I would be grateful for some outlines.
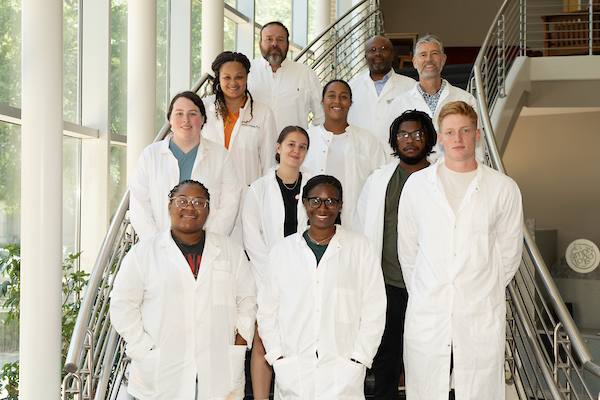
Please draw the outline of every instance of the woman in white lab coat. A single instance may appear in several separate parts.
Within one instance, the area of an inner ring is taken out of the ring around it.
[[[301,399],[312,400],[320,397],[330,399],[364,399],[364,381],[366,368],[370,367],[380,342],[385,323],[386,297],[379,256],[375,252],[372,242],[362,235],[334,224],[342,208],[342,186],[336,178],[324,174],[310,179],[304,187],[302,199],[310,221],[309,228],[285,238],[274,246],[269,255],[269,263],[258,294],[258,328],[266,350],[265,359],[274,367],[276,383],[276,399]]]
[[[226,147],[230,152],[240,180],[246,187],[265,174],[275,163],[275,146],[277,135],[275,120],[269,107],[262,103],[253,100],[251,95],[247,88],[247,77],[250,70],[250,62],[244,54],[227,51],[218,55],[212,65],[212,69],[215,75],[215,79],[213,83],[213,95],[203,100],[207,111],[207,122],[202,132],[203,136]]]
[[[210,211],[211,198],[208,191],[200,182],[188,180],[178,185],[169,193],[167,211],[171,221],[170,230],[136,243],[125,257],[111,293],[110,316],[112,324],[126,342],[126,353],[132,360],[129,376],[128,393],[139,400],[182,399],[243,399],[245,382],[244,371],[246,349],[251,345],[254,331],[256,304],[256,289],[247,260],[242,248],[226,237],[203,229]]]
[[[212,195],[211,214],[207,222],[207,228],[213,232],[226,235],[230,234],[236,218],[240,204],[242,186],[239,181],[230,155],[224,147],[207,139],[201,139],[200,133],[205,120],[206,114],[203,102],[197,94],[188,91],[177,94],[172,100],[167,113],[167,118],[170,122],[172,131],[164,140],[150,145],[143,151],[130,180],[130,221],[141,240],[168,230],[171,222],[167,210],[168,200],[165,194],[176,184],[188,178],[203,182]]]
[[[312,143],[311,149],[307,154],[304,165],[313,175],[324,174],[334,175],[341,182],[346,194],[344,210],[341,214],[341,225],[348,229],[352,229],[355,216],[358,199],[364,184],[369,176],[381,165],[385,164],[386,158],[383,150],[377,138],[370,132],[358,127],[348,124],[347,119],[348,112],[352,102],[352,92],[350,86],[343,80],[332,80],[324,87],[322,103],[325,115],[325,121],[323,125],[310,127],[308,132]]]
[[[311,176],[302,165],[309,146],[309,138],[307,132],[299,126],[288,126],[280,133],[276,146],[278,166],[271,168],[267,174],[254,182],[247,192],[242,212],[243,240],[246,251],[249,256],[258,289],[268,262],[268,253],[273,246],[283,238],[299,231],[304,231],[307,225],[306,211],[300,199],[301,190]],[[251,362],[251,373],[254,399],[268,399],[270,392],[272,369],[264,358],[265,350],[259,336],[255,333]]]

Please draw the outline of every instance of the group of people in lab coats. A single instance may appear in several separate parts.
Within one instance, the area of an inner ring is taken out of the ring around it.
[[[412,84],[386,69],[393,52],[386,38],[376,37],[368,42],[364,52],[370,68],[357,84],[334,79],[322,88],[311,69],[286,59],[289,43],[288,29],[277,21],[262,27],[259,45],[263,58],[251,61],[242,53],[222,52],[213,63],[213,95],[204,99],[189,91],[174,96],[167,113],[172,132],[162,141],[146,147],[131,178],[130,220],[140,240],[125,257],[111,295],[111,321],[125,341],[131,361],[127,392],[136,399],[243,399],[245,350],[251,349],[251,374],[254,400],[268,400],[274,370],[276,399],[363,399],[365,370],[384,357],[380,343],[390,343],[394,372],[385,378],[376,371],[375,381],[397,384],[401,370],[404,317],[406,303],[407,393],[411,399],[447,398],[455,382],[458,399],[501,398],[486,391],[500,389],[500,365],[482,367],[478,362],[498,362],[504,308],[498,297],[518,264],[512,252],[518,250],[520,195],[513,182],[475,161],[475,147],[480,138],[475,110],[465,103],[454,106],[433,123],[429,113],[415,110],[400,113],[386,129],[381,110],[369,110],[378,116],[377,133],[349,123],[362,110],[353,107],[353,88],[373,85],[377,96],[385,95],[399,81],[407,88]],[[453,158],[428,168],[438,140]],[[475,324],[480,345],[470,357],[469,323]],[[400,305],[391,310],[392,286],[402,288]],[[397,314],[402,316],[401,331],[388,328]],[[467,178],[453,176],[456,166],[469,169]],[[439,245],[436,263],[430,250]],[[458,324],[445,311],[463,318]],[[387,109],[397,101],[381,102]],[[460,194],[450,201],[449,190]],[[478,234],[476,244],[471,243],[472,233]],[[426,57],[435,65],[435,55]],[[410,195],[399,195],[411,187]],[[312,125],[306,130],[311,112]]]

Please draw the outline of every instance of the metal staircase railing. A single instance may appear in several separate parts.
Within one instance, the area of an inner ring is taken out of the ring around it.
[[[365,69],[367,65],[364,55],[365,43],[370,37],[381,34],[383,23],[382,14],[377,1],[371,0],[362,0],[355,5],[331,24],[303,50],[296,56],[295,61],[310,65],[315,71],[320,81],[324,83],[334,79],[342,79],[348,82],[355,76]]]
[[[64,368],[67,374],[63,381],[62,399],[93,400],[116,399],[122,382],[126,382],[126,368],[130,360],[125,355],[124,342],[111,325],[108,316],[110,292],[124,256],[129,248],[138,240],[127,216],[129,205],[129,190],[127,190],[114,217],[91,274],[70,344]],[[375,0],[363,0],[334,22],[305,49],[296,57],[296,61],[305,63],[315,69],[322,82],[337,78],[349,80],[367,66],[364,57],[364,44],[368,37],[380,33],[381,14]],[[197,92],[202,91],[206,93],[213,78],[206,73],[191,90]],[[170,125],[167,121],[156,137],[155,142],[164,139],[170,129]]]
[[[514,383],[518,399],[600,399],[599,394],[590,389],[592,382],[598,387],[600,375],[600,365],[594,361],[571,316],[568,311],[530,232],[525,226],[524,248],[521,267],[507,289],[507,337],[506,356],[507,382]],[[506,96],[506,80],[513,61],[519,56],[526,56],[537,49],[534,44],[548,46],[544,40],[534,41],[540,27],[544,27],[542,14],[548,12],[550,6],[542,6],[539,2],[532,5],[525,0],[505,0],[492,25],[481,48],[473,69],[470,84],[471,91],[477,99],[487,148],[486,162],[497,170],[506,173],[496,144],[490,114],[498,105],[498,99]],[[594,26],[590,22],[587,37],[595,36]],[[589,15],[589,21],[593,20],[593,8],[590,0]],[[590,54],[592,44],[590,39]]]

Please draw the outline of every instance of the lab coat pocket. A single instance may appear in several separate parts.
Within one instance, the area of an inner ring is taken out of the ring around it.
[[[212,273],[212,281],[213,305],[220,305],[235,306],[235,277],[232,271],[228,267],[228,263],[216,263],[214,270]]]
[[[491,301],[488,297],[480,301],[470,302],[468,310],[469,326],[470,335],[474,342],[483,343],[497,342],[499,339],[500,327],[504,322],[504,315],[499,315],[498,308],[493,306]]]
[[[229,345],[229,354],[231,383],[232,393],[240,393],[242,396],[245,382],[245,363],[246,351],[247,347],[244,345]]]
[[[335,368],[335,377],[334,382],[332,382],[333,393],[331,393],[332,398],[341,399],[364,399],[364,384],[366,372],[366,368],[363,364],[354,362],[346,359],[339,359]]]
[[[344,288],[334,288],[335,310],[335,321],[343,323],[355,323],[357,320],[357,315],[360,307],[357,303],[358,296],[355,290]]]
[[[150,351],[145,357],[138,361],[132,362],[130,370],[129,378],[136,388],[136,395],[141,396],[153,397],[157,395],[158,377],[160,354],[160,349],[156,349]]]
[[[301,373],[298,361],[298,357],[288,357],[278,360],[273,363],[273,367],[275,374],[275,380],[279,394],[282,398],[289,399],[293,399],[300,398],[302,394],[302,386]]]
[[[411,302],[410,296],[405,321],[405,326],[404,337],[409,340],[413,340],[419,342],[429,341],[435,334],[436,320],[436,307],[425,299],[415,299]]]

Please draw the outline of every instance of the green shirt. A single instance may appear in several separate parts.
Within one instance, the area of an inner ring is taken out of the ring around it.
[[[191,175],[197,153],[199,147],[199,143],[192,149],[188,153],[184,153],[172,140],[169,143],[169,148],[177,160],[179,165],[180,175],[179,182],[191,179]]]
[[[308,230],[306,230],[303,234],[303,236],[310,249],[312,250],[316,258],[317,262],[317,267],[327,248],[328,244],[322,245],[316,245],[318,244],[312,242],[308,236]]]
[[[402,170],[398,165],[388,184],[385,201],[383,239],[382,254],[382,267],[385,283],[394,287],[404,288],[405,286],[400,265],[398,258],[398,237],[397,228],[399,199],[404,185],[410,174]]]

